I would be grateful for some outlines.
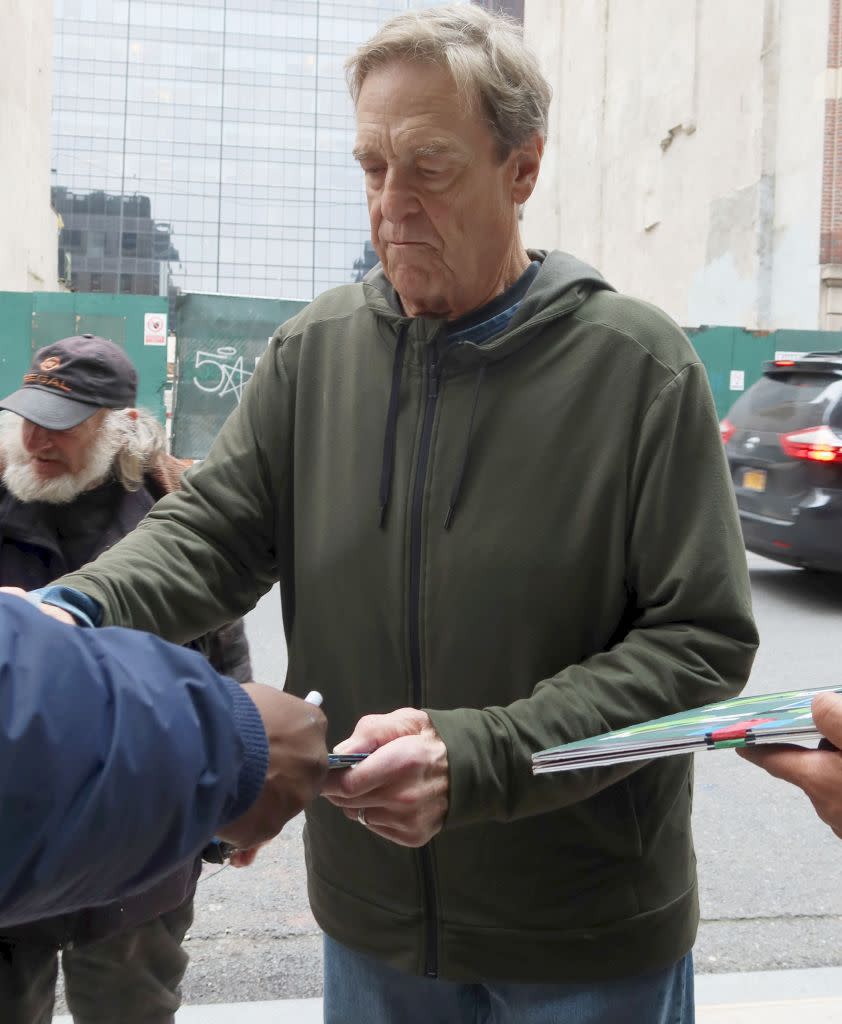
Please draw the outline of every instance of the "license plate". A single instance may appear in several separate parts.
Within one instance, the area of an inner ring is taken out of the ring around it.
[[[766,484],[767,474],[765,470],[745,470],[743,474],[742,485],[745,489],[757,492],[764,492],[766,488]]]

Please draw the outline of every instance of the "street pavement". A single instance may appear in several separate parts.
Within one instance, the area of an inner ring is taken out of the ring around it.
[[[701,976],[696,979],[696,1024],[834,1024],[842,1018],[842,968]],[[177,1015],[178,1024],[310,1024],[322,1024],[322,1000],[316,998],[305,1000],[268,1001],[228,1004],[185,1006]],[[73,1024],[69,1016],[54,1018],[55,1024]]]

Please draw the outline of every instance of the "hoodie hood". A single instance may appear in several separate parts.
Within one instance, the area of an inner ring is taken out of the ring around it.
[[[442,318],[410,318],[401,312],[399,297],[379,263],[364,279],[364,291],[369,309],[377,316],[393,322],[398,331],[393,363],[390,399],[385,424],[378,502],[380,527],[384,526],[391,493],[400,390],[407,348],[414,348],[415,360],[423,363],[429,360],[436,365],[434,375],[474,371],[475,379],[470,414],[466,422],[461,460],[452,487],[449,506],[444,522],[445,530],[451,527],[467,470],[474,424],[486,369],[489,364],[510,356],[536,337],[547,323],[565,316],[579,308],[595,290],[612,289],[598,271],[567,253],[527,250],[530,260],[540,262],[541,266],[512,319],[500,333],[484,343],[465,341],[450,343],[444,336],[447,321]],[[439,351],[431,357],[426,350],[434,343]]]
[[[537,328],[552,320],[565,316],[579,308],[597,290],[615,290],[597,270],[573,256],[564,252],[530,249],[526,251],[531,261],[540,261],[541,267],[512,320],[500,335],[481,345],[471,342],[462,342],[452,347],[455,361],[472,361],[472,353],[479,354],[484,361],[492,361],[507,356],[530,340],[534,333],[530,328]],[[366,305],[378,318],[392,322],[395,329],[406,326],[410,343],[425,345],[438,339],[446,322],[443,318],[409,317],[403,312],[399,297],[380,263],[364,277],[363,286]]]

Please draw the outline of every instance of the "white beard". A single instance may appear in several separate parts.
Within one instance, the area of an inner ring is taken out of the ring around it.
[[[0,419],[0,457],[5,465],[2,476],[2,482],[12,495],[24,504],[37,501],[59,505],[69,503],[107,477],[122,442],[120,430],[106,417],[89,450],[87,458],[81,470],[75,474],[68,472],[49,479],[40,478],[22,442],[22,419],[13,413]]]

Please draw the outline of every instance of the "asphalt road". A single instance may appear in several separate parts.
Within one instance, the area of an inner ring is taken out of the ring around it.
[[[728,751],[697,755],[694,825],[699,865],[703,922],[696,948],[697,971],[712,972],[841,965],[842,958],[842,843],[818,820],[801,792],[768,776]],[[750,555],[753,596],[761,643],[747,692],[770,692],[791,688],[833,685],[842,682],[842,576],[812,575]]]
[[[817,820],[803,795],[740,760],[731,750],[697,756],[694,825],[698,853],[703,920],[695,953],[698,972],[708,973],[840,965],[842,939],[842,844]],[[184,985],[185,1000],[192,1003],[308,997],[321,994],[320,937],[306,902],[300,818],[246,870],[209,868],[200,884],[196,901],[196,918],[186,946],[192,959]],[[842,654],[842,577],[815,576],[749,556],[756,613],[762,644],[747,692],[775,691],[792,687],[829,685],[840,681]],[[281,685],[287,661],[281,638],[279,599],[276,591],[264,598],[247,620],[256,678]]]

